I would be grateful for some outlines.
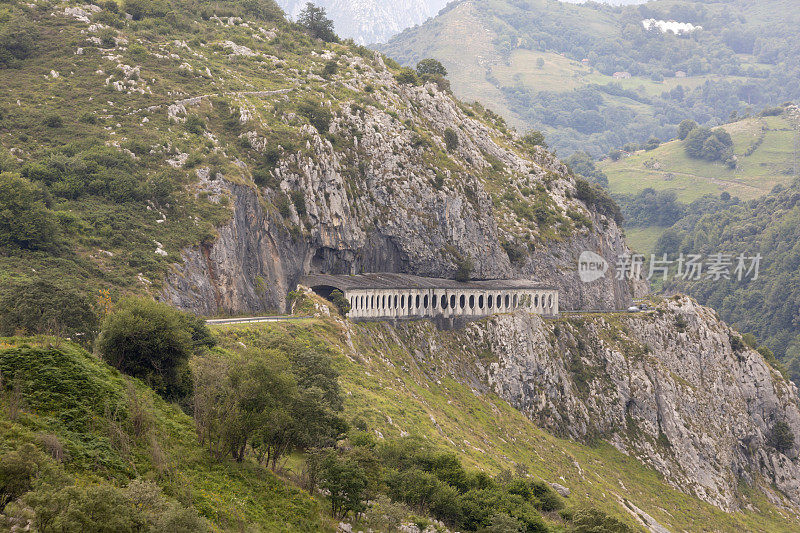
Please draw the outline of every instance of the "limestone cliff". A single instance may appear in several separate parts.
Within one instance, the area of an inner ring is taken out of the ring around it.
[[[713,312],[685,296],[662,301],[653,312],[642,314],[609,314],[544,321],[537,316],[522,314],[501,315],[469,325],[465,330],[442,334],[423,324],[399,324],[397,336],[418,360],[436,361],[441,373],[470,384],[475,390],[496,392],[540,426],[556,434],[593,443],[602,438],[660,472],[672,485],[728,511],[740,508],[742,483],[759,488],[774,502],[800,507],[800,466],[797,441],[790,449],[779,451],[772,440],[776,423],[785,422],[794,435],[800,435],[800,410],[795,386],[766,363],[761,355],[742,344],[737,333],[720,321]]]
[[[241,107],[241,119],[246,131],[239,137],[255,149],[278,159],[269,176],[270,185],[234,184],[225,174],[203,175],[198,188],[214,195],[232,197],[233,216],[213,243],[184,251],[184,264],[175,266],[162,295],[178,306],[206,314],[261,312],[286,309],[286,297],[301,275],[311,272],[344,273],[387,271],[451,278],[462,261],[472,262],[474,278],[525,277],[560,287],[566,308],[617,308],[627,305],[636,286],[607,277],[592,284],[580,284],[576,272],[578,255],[584,250],[596,251],[611,263],[627,249],[620,228],[609,214],[577,198],[576,183],[565,166],[543,148],[527,146],[491,112],[463,105],[435,84],[400,83],[395,72],[378,55],[358,55],[346,49],[319,55],[320,65],[334,60],[349,67],[308,89],[296,88]],[[327,97],[335,89],[337,100],[322,100],[322,107],[330,110],[331,122],[316,129],[300,113],[280,110],[285,102],[301,102],[310,95]],[[275,139],[272,121],[276,119],[303,139],[291,151]]]

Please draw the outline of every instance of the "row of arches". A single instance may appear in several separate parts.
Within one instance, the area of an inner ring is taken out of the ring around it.
[[[368,290],[351,292],[346,295],[351,307],[350,317],[361,317],[455,315],[459,314],[472,315],[482,315],[524,309],[540,314],[557,314],[557,292],[553,290],[525,291],[441,291],[434,290],[419,291]]]

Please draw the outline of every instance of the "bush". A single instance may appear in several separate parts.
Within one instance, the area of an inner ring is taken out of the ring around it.
[[[42,455],[33,444],[26,444],[18,450],[11,451],[0,455],[0,515],[8,503],[15,500],[32,489],[34,479],[39,469],[39,463],[42,459]]]
[[[338,72],[338,62],[334,59],[327,61],[323,68],[322,73],[322,77],[329,78],[334,75]]]
[[[678,140],[685,140],[691,131],[698,128],[698,124],[694,120],[686,119],[681,122],[678,127]]]
[[[466,282],[470,280],[474,268],[474,264],[471,258],[467,257],[458,257],[456,260],[456,265],[457,269],[455,275],[455,280],[461,282]]]
[[[588,206],[593,207],[600,213],[611,218],[618,224],[623,223],[623,218],[620,209],[611,197],[603,190],[593,186],[587,181],[580,178],[576,178],[576,197]]]
[[[0,293],[0,335],[12,336],[19,331],[34,334],[66,335],[85,344],[92,342],[97,332],[98,318],[91,301],[71,287],[58,287],[44,280],[36,280],[11,284]]]
[[[328,132],[333,118],[331,111],[323,107],[319,102],[312,100],[306,100],[301,102],[298,108],[298,113],[308,119],[311,125],[315,127],[319,133],[323,134]]]
[[[0,34],[0,68],[11,67],[15,66],[18,62],[28,58],[33,54],[38,40],[38,31],[35,25],[27,20],[16,19],[10,22],[4,22]]]
[[[773,427],[771,437],[771,443],[775,449],[783,453],[787,452],[793,447],[795,438],[791,428],[788,423],[782,420],[778,420]]]
[[[98,341],[98,350],[105,360],[120,371],[143,380],[165,398],[175,400],[183,398],[189,393],[188,367],[187,361],[196,348],[193,337],[197,328],[191,317],[167,305],[143,298],[130,298],[120,301],[115,310],[104,321]]]
[[[0,247],[7,246],[16,246],[30,250],[49,249],[56,243],[57,233],[56,217],[49,208],[50,199],[44,188],[18,175],[10,173],[0,173]]]
[[[540,146],[546,148],[547,146],[544,134],[540,131],[535,130],[531,130],[524,135],[521,140],[525,144],[530,147]]]
[[[420,84],[420,80],[417,74],[412,68],[403,67],[399,73],[395,75],[395,79],[398,83],[402,84],[415,85],[415,86]]]
[[[572,519],[572,526],[571,533],[595,533],[599,532],[608,533],[633,533],[633,531],[629,526],[617,519],[606,514],[599,510],[591,508],[592,509],[581,509],[574,512]]]
[[[451,128],[447,128],[444,132],[444,139],[446,147],[449,152],[453,152],[458,148],[459,144],[459,139],[458,135],[455,130]]]
[[[48,127],[53,128],[61,128],[63,125],[63,120],[61,116],[52,114],[43,119],[42,124]]]
[[[334,290],[330,295],[330,300],[337,308],[342,316],[346,316],[351,308],[348,300],[347,300],[342,292],[338,290]]]
[[[419,76],[430,75],[446,77],[448,73],[445,67],[438,61],[434,59],[424,59],[417,64],[416,71]]]
[[[187,117],[184,125],[185,129],[191,133],[195,134],[200,135],[205,131],[205,123],[201,117],[195,114],[192,114]]]

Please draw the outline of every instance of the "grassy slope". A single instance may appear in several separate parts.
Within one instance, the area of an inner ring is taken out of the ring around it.
[[[641,151],[616,162],[605,160],[598,165],[608,175],[610,188],[614,193],[635,194],[648,187],[658,190],[675,190],[680,201],[689,202],[709,193],[717,195],[724,191],[744,199],[750,199],[764,195],[776,185],[786,185],[792,180],[793,158],[793,136],[792,123],[784,116],[776,117],[750,118],[723,126],[732,136],[734,143],[734,151],[739,161],[735,171],[719,163],[713,163],[690,158],[686,155],[681,141],[671,141],[650,152]],[[763,134],[763,142],[750,156],[744,156],[745,151]],[[658,163],[657,168],[653,168],[654,161]]]
[[[794,155],[794,134],[792,119],[783,115],[778,117],[754,117],[721,126],[730,133],[734,142],[734,151],[738,158],[738,167],[733,170],[718,162],[709,162],[690,158],[686,155],[681,141],[675,140],[664,144],[652,151],[640,151],[616,162],[606,159],[597,166],[608,176],[611,192],[619,194],[635,194],[648,187],[658,190],[674,190],[681,202],[689,203],[706,194],[718,195],[724,191],[744,199],[752,199],[765,195],[777,185],[787,185],[793,181]],[[640,252],[647,253],[651,252],[656,241],[666,227],[626,228],[626,236],[631,245]],[[746,150],[763,135],[763,141],[751,155],[745,156]]]
[[[0,371],[8,384],[19,376],[24,394],[23,411],[15,420],[9,419],[5,406],[10,397],[8,393],[0,394],[0,454],[28,442],[39,442],[41,435],[54,434],[64,447],[69,458],[63,463],[67,473],[79,484],[110,482],[123,486],[131,479],[139,477],[156,481],[169,496],[194,507],[220,530],[240,531],[250,526],[263,531],[333,531],[332,525],[324,513],[320,502],[276,477],[269,471],[252,463],[212,462],[206,450],[198,444],[193,420],[176,406],[168,404],[141,383],[127,378],[78,347],[69,344],[52,347],[43,339],[0,339]],[[149,430],[136,437],[130,426],[133,396],[143,407]]]
[[[797,526],[759,494],[750,494],[753,511],[729,514],[672,488],[656,473],[607,444],[590,447],[554,437],[538,428],[510,405],[493,394],[479,393],[477,384],[468,385],[446,376],[448,368],[456,375],[466,375],[458,370],[473,363],[462,359],[457,332],[436,332],[440,345],[441,358],[424,362],[413,356],[415,335],[431,332],[432,325],[423,322],[395,327],[383,323],[352,325],[347,329],[332,319],[311,319],[302,321],[241,326],[224,326],[216,330],[224,346],[235,349],[269,344],[280,338],[302,343],[324,343],[333,349],[346,398],[346,411],[349,418],[360,417],[367,421],[371,429],[386,438],[416,435],[457,453],[467,465],[493,473],[523,465],[532,476],[565,485],[573,491],[566,504],[571,507],[590,505],[601,508],[633,524],[637,523],[622,505],[625,498],[672,530],[701,531],[713,524],[714,531],[794,531]]]

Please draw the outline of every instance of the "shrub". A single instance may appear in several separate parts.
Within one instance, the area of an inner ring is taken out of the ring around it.
[[[202,134],[205,130],[205,123],[202,118],[195,114],[193,114],[188,116],[184,124],[185,129],[190,132],[198,135]]]
[[[322,73],[322,77],[329,78],[334,75],[338,72],[338,62],[334,59],[327,61],[323,68]]]
[[[189,316],[167,305],[143,298],[128,298],[120,302],[114,311],[104,321],[98,341],[98,350],[105,360],[120,371],[149,383],[160,394],[169,399],[179,399],[185,397],[189,390],[187,361],[196,348],[193,338],[196,328]]]
[[[530,147],[540,146],[546,148],[548,147],[545,141],[545,137],[543,133],[539,131],[535,130],[531,130],[524,135],[521,140],[526,145]]]
[[[396,81],[401,84],[416,85],[420,85],[420,80],[416,72],[412,69],[407,67],[403,67],[395,76]]]
[[[0,455],[0,513],[2,513],[8,503],[15,500],[32,489],[34,479],[39,469],[39,463],[42,459],[41,454],[34,445],[27,443],[18,450],[11,451]]]
[[[285,20],[284,14],[282,10],[274,0],[244,0],[239,2],[245,13],[259,19],[269,21],[278,21]]]
[[[601,511],[596,509],[591,508],[589,509],[580,509],[575,511],[572,517],[572,526],[571,533],[594,533],[598,532],[609,533],[633,533],[633,531],[629,526],[617,519],[608,515]]]
[[[298,113],[308,119],[311,125],[315,127],[319,133],[327,133],[329,130],[331,121],[333,117],[331,111],[323,107],[319,102],[310,99],[301,102],[298,108]]]
[[[42,122],[45,126],[52,128],[61,128],[63,125],[63,120],[61,116],[52,114],[44,118]]]
[[[779,420],[774,424],[770,440],[774,448],[783,453],[787,452],[793,447],[795,438],[791,428],[788,423],[782,420]]]
[[[291,198],[293,205],[294,205],[299,217],[303,217],[307,215],[307,209],[304,192],[295,190],[291,192]]]
[[[691,131],[698,128],[698,124],[694,120],[686,119],[681,122],[678,127],[678,140],[685,140]]]
[[[458,148],[459,144],[459,139],[458,135],[455,130],[451,128],[447,128],[444,132],[444,139],[446,147],[449,152],[453,152]]]
[[[617,224],[621,224],[623,220],[622,214],[619,208],[612,198],[607,193],[601,189],[592,185],[587,181],[581,178],[576,178],[576,197],[588,206],[592,206],[600,213],[613,219]]]
[[[338,290],[334,290],[330,295],[330,300],[336,307],[339,311],[342,316],[346,316],[350,309],[350,304],[342,292]]]
[[[90,344],[97,332],[98,318],[91,301],[71,287],[59,287],[41,279],[11,284],[0,293],[0,335],[10,336],[21,330],[30,334],[68,335],[75,340]]]
[[[2,29],[0,29],[0,68],[15,66],[19,62],[31,56],[35,49],[38,38],[38,31],[35,25],[27,20],[16,19],[7,23],[3,23]]]
[[[474,264],[471,258],[467,257],[458,257],[456,260],[456,265],[457,269],[455,275],[455,280],[461,282],[465,282],[470,280],[474,268]]]
[[[32,250],[52,248],[57,238],[57,231],[56,218],[49,208],[49,196],[41,186],[12,173],[0,173],[0,247],[7,246],[16,246]]]
[[[416,71],[420,76],[426,75],[430,75],[446,77],[448,73],[445,67],[437,60],[428,58],[421,61],[417,64]]]

